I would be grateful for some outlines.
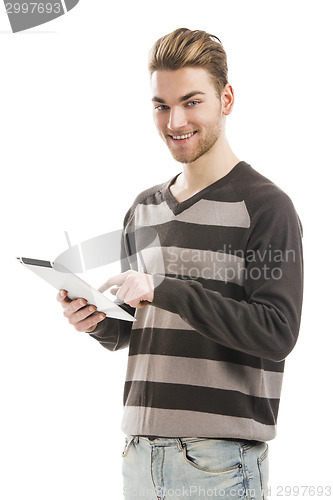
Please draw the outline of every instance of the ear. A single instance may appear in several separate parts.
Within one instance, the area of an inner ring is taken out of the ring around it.
[[[223,115],[227,115],[226,116],[230,114],[233,108],[234,102],[234,92],[232,86],[228,83],[227,83],[224,88],[222,92],[221,98],[222,106],[222,111]]]

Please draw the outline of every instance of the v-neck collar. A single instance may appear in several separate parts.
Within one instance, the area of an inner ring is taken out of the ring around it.
[[[171,192],[170,187],[175,181],[180,174],[178,174],[165,184],[162,192],[165,199],[169,207],[175,215],[179,214],[193,205],[198,201],[203,198],[206,193],[228,183],[237,175],[244,165],[248,165],[243,161],[241,161],[235,165],[230,172],[221,178],[204,188],[187,199],[181,202],[176,199]]]

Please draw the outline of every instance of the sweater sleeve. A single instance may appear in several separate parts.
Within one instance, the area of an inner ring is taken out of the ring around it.
[[[229,348],[252,355],[276,361],[282,361],[293,348],[297,339],[300,325],[303,289],[302,225],[291,201],[286,195],[268,204],[269,208],[264,204],[258,211],[251,225],[245,255],[244,278],[243,283],[245,299],[240,301],[224,296],[218,292],[207,289],[199,281],[167,277],[156,281],[153,305],[177,314],[194,329],[206,337]]]
[[[97,340],[102,346],[111,351],[119,350],[127,347],[129,344],[130,335],[132,327],[132,322],[128,321],[115,319],[107,317],[103,321],[99,323],[95,330],[89,334],[93,338]],[[121,307],[128,312],[133,315],[135,310],[129,306],[121,304]]]
[[[121,320],[107,317],[99,323],[94,331],[90,333],[88,332],[90,336],[98,341],[102,346],[111,351],[119,350],[128,347],[132,328],[132,321]],[[126,251],[125,236],[123,231],[120,251],[121,263],[121,272],[124,272],[130,269],[130,263]],[[130,314],[134,316],[135,309],[120,301],[116,300],[115,302],[126,311]],[[125,218],[126,221],[128,213]]]

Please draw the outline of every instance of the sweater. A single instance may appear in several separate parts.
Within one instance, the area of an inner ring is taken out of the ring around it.
[[[124,390],[122,430],[127,434],[148,436],[225,438],[264,441],[275,438],[285,359],[295,345],[300,327],[303,287],[302,225],[291,200],[279,187],[242,160],[226,175],[183,202],[177,202],[169,188],[176,178],[147,190],[139,195],[125,216],[122,247],[122,270],[133,269],[152,274],[155,286],[153,303],[135,310],[127,305],[122,306],[134,314],[137,321],[131,322],[106,318],[91,335],[106,348],[113,351],[129,346],[127,372]]]

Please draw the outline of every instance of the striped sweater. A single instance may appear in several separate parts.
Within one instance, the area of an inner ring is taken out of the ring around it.
[[[139,195],[124,219],[123,270],[130,268],[153,274],[155,288],[153,304],[135,311],[137,321],[133,323],[106,318],[91,335],[105,347],[113,351],[129,346],[127,374],[125,384],[122,430],[127,434],[144,436],[230,438],[264,441],[272,439],[275,435],[285,358],[295,345],[300,327],[303,284],[302,227],[290,198],[279,188],[242,160],[225,176],[183,202],[178,202],[168,189],[175,179],[147,190]]]

